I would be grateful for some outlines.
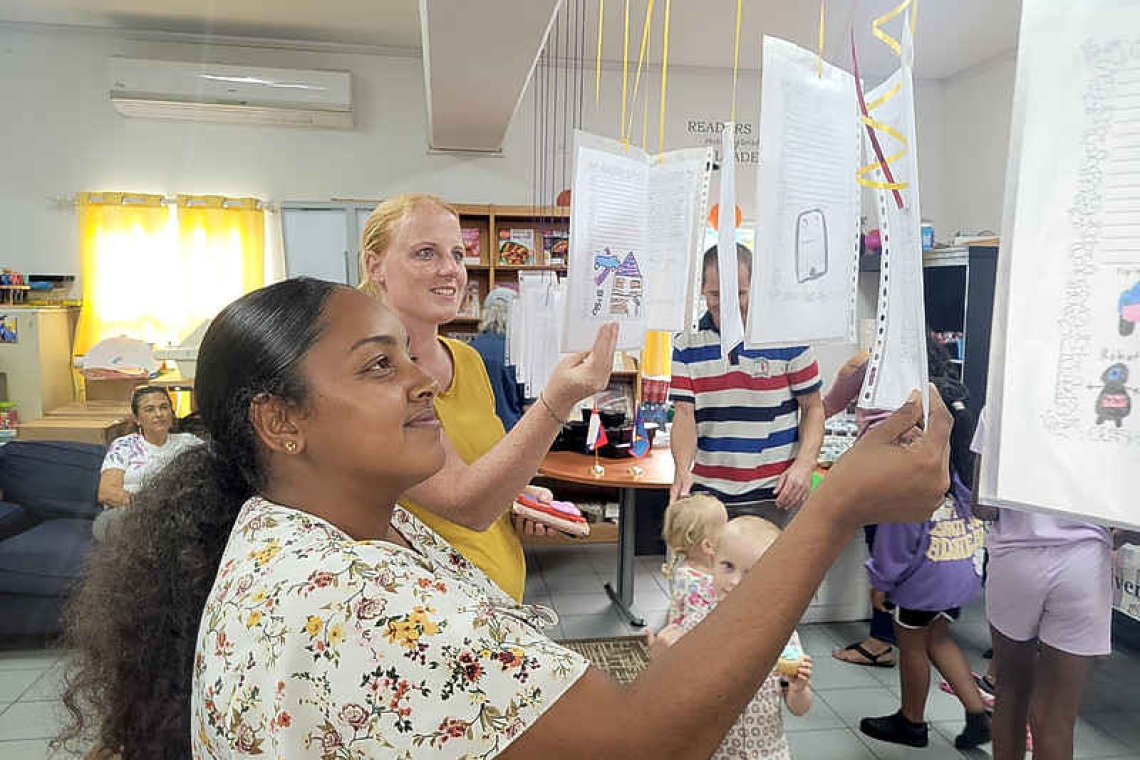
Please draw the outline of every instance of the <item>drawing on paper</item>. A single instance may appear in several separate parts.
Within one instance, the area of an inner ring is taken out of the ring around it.
[[[798,283],[804,283],[824,277],[828,270],[828,242],[826,216],[820,208],[800,212],[796,222],[796,278]]]
[[[617,317],[628,318],[636,318],[640,315],[643,297],[643,276],[636,257],[633,252],[629,252],[623,260],[613,254],[609,248],[605,248],[603,253],[595,255],[593,265],[595,287],[591,315],[597,318]]]
[[[1098,426],[1106,422],[1113,422],[1116,428],[1122,427],[1124,419],[1132,412],[1132,403],[1130,393],[1136,390],[1127,386],[1130,373],[1129,368],[1124,363],[1116,363],[1107,368],[1101,376],[1102,387],[1098,394],[1095,406],[1096,422]]]
[[[1121,336],[1128,336],[1132,334],[1138,321],[1140,323],[1140,282],[1137,283],[1122,293],[1118,301],[1119,332]]]
[[[18,343],[17,318],[13,316],[0,315],[0,343]]]

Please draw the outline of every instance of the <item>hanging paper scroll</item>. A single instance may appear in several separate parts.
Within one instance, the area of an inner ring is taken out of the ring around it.
[[[979,496],[985,503],[1056,514],[1106,524],[1140,528],[1137,476],[1140,472],[1140,416],[1133,411],[1140,389],[1140,141],[1140,5],[1132,0],[1090,0],[1078,3],[1026,0],[1023,10],[990,363],[987,431]]]
[[[836,342],[854,343],[859,241],[859,190],[856,180],[862,140],[856,113],[855,79],[848,72],[820,61],[817,54],[780,39],[765,36],[763,43],[760,130],[761,169],[758,173],[756,255],[752,280],[746,346],[771,347]]]
[[[653,156],[635,147],[582,132],[576,132],[575,182],[572,197],[569,276],[562,344],[562,351],[586,350],[592,346],[599,326],[611,322],[619,322],[618,349],[640,349],[647,329],[681,331],[691,320],[692,264],[704,214],[709,156],[708,149],[689,149]]]
[[[887,81],[865,95],[870,125],[890,158],[890,178],[880,165],[868,173],[875,188],[875,202],[882,244],[876,327],[865,381],[857,406],[868,409],[894,409],[904,404],[913,390],[920,390],[927,410],[928,369],[927,364],[920,203],[917,172],[913,76],[910,64],[911,41],[909,20],[904,26],[902,65]],[[865,156],[873,161],[877,155],[868,130],[864,129]]]

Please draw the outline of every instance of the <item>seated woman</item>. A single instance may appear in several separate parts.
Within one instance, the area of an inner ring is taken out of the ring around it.
[[[510,508],[515,497],[524,490],[577,402],[607,387],[617,338],[616,325],[602,327],[593,351],[568,355],[559,363],[538,399],[507,433],[496,411],[491,381],[480,354],[466,343],[439,335],[439,327],[455,319],[468,281],[463,259],[465,252],[457,211],[438,198],[418,193],[395,196],[377,207],[365,223],[361,245],[362,290],[385,304],[400,319],[409,336],[409,349],[421,368],[440,386],[433,405],[442,426],[446,462],[436,475],[410,488],[400,503],[483,571],[516,601],[522,601],[527,567],[518,532],[546,532],[541,526],[512,520]],[[549,502],[552,494],[545,489],[534,489],[531,494]]]
[[[506,334],[508,327],[511,304],[516,297],[514,292],[504,287],[496,287],[489,292],[485,300],[478,333],[468,344],[477,351],[482,359],[493,391],[496,415],[501,421],[507,433],[513,428],[523,413],[523,391],[517,379],[515,368],[506,363]]]
[[[104,511],[94,520],[93,531],[96,540],[103,541],[123,514],[120,508],[129,506],[145,480],[157,472],[185,448],[201,442],[198,438],[188,433],[171,432],[176,423],[171,399],[166,389],[144,385],[136,388],[131,398],[131,409],[137,432],[115,439],[110,446],[104,460],[97,495],[98,501],[104,505]]]
[[[97,546],[67,613],[68,644],[75,652],[64,698],[76,721],[63,741],[89,733],[124,758],[375,758],[432,756],[446,758],[709,757],[766,677],[828,567],[863,522],[926,519],[946,488],[949,417],[934,393],[926,433],[913,431],[923,412],[915,399],[867,435],[838,464],[792,524],[731,595],[631,685],[620,685],[541,633],[552,612],[518,604],[411,512],[395,505],[401,493],[439,472],[447,456],[433,407],[437,384],[407,353],[408,334],[390,311],[353,289],[312,280],[290,280],[255,291],[230,305],[214,319],[200,347],[196,388],[211,443],[186,451],[140,493],[111,542]],[[659,699],[683,691],[684,699]]]

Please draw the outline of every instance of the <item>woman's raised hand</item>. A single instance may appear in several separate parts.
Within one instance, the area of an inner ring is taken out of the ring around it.
[[[920,394],[916,390],[904,405],[888,418],[868,431],[832,468],[820,487],[817,496],[825,498],[835,494],[835,502],[846,505],[834,517],[854,527],[879,522],[921,522],[926,520],[941,503],[949,488],[949,436],[953,420],[934,387],[929,386],[930,412],[925,431],[920,428],[923,414]]]
[[[543,392],[546,401],[561,418],[566,419],[577,402],[606,388],[611,374],[619,327],[618,323],[609,323],[599,329],[594,345],[591,350],[576,353],[565,356],[554,369],[549,385]]]

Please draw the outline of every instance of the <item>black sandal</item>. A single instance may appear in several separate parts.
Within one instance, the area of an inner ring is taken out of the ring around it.
[[[841,652],[854,652],[866,659],[863,661],[847,660],[834,655],[836,659],[841,662],[871,667],[892,668],[896,666],[896,660],[883,661],[884,657],[893,654],[893,649],[889,644],[884,651],[874,654],[862,646],[862,642],[856,642],[838,651]]]

